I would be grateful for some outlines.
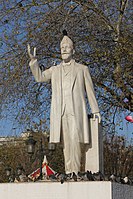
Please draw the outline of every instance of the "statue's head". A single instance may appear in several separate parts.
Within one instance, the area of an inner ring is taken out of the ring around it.
[[[63,58],[64,62],[69,62],[71,60],[74,53],[74,48],[72,40],[67,36],[65,35],[62,40],[60,44],[61,52],[62,60]]]

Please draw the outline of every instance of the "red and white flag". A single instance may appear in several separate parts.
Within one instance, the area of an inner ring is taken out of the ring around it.
[[[56,173],[55,172],[53,169],[48,166],[48,164],[46,156],[44,156],[44,159],[42,165],[42,174],[46,176],[47,177]],[[37,169],[27,176],[29,177],[29,178],[33,180],[37,179],[40,175],[40,168]]]

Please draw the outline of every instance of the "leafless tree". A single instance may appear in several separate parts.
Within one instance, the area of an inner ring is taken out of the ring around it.
[[[115,121],[115,117],[124,111],[133,111],[132,102],[132,75],[131,71],[132,63],[132,20],[131,6],[132,2],[127,0],[112,1],[102,0],[97,1],[93,0],[56,1],[52,0],[30,0],[24,1],[10,0],[1,0],[0,13],[0,31],[1,37],[0,41],[1,49],[0,51],[1,55],[0,63],[1,67],[0,80],[1,92],[0,96],[1,104],[1,118],[6,117],[10,117],[25,128],[29,125],[39,125],[41,120],[41,125],[42,129],[49,129],[49,115],[51,92],[50,84],[39,84],[34,81],[28,65],[29,59],[27,55],[27,45],[29,42],[32,47],[37,47],[38,59],[42,69],[50,67],[54,61],[57,63],[61,61],[59,44],[62,37],[62,30],[66,29],[69,35],[74,41],[76,49],[75,59],[89,67],[94,83],[101,112],[103,116],[103,125],[110,127]]]

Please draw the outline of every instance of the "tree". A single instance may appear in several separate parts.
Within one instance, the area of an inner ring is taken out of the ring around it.
[[[7,182],[8,180],[5,169],[8,167],[12,169],[11,173],[17,175],[17,167],[22,164],[23,168],[26,168],[26,172],[30,170],[31,168],[30,169],[29,159],[24,146],[24,143],[16,138],[15,141],[12,141],[12,140],[6,145],[4,145],[0,146],[0,178],[0,182]]]
[[[64,173],[64,163],[63,152],[63,148],[61,145],[57,145],[55,152],[47,151],[48,147],[48,140],[46,136],[48,134],[44,134],[40,132],[32,132],[33,137],[36,141],[35,152],[30,156],[27,152],[26,139],[28,138],[22,137],[13,137],[13,139],[9,138],[7,143],[3,145],[0,145],[0,183],[4,182],[8,182],[8,176],[7,178],[5,169],[8,167],[12,168],[11,169],[11,173],[16,176],[17,176],[17,168],[20,164],[23,168],[25,174],[28,175],[34,171],[38,168],[40,168],[40,141],[42,138],[43,150],[47,152],[46,154],[49,166],[53,168],[56,172],[63,173]]]
[[[59,42],[62,37],[62,30],[65,28],[75,43],[76,49],[75,59],[85,64],[89,67],[94,83],[101,112],[103,116],[103,126],[110,128],[110,124],[115,123],[115,116],[123,111],[132,111],[133,107],[132,92],[131,93],[132,81],[131,70],[133,55],[132,57],[131,10],[131,1],[126,0],[116,1],[111,1],[103,0],[97,1],[93,0],[56,1],[52,0],[46,1],[31,0],[23,1],[12,0],[10,1],[2,1],[0,8],[1,10],[0,18],[1,38],[1,78],[1,91],[0,99],[2,103],[1,108],[2,112],[1,117],[11,117],[20,124],[24,128],[28,125],[32,125],[43,121],[42,126],[43,129],[49,129],[49,112],[51,93],[50,84],[37,84],[32,76],[28,66],[27,43],[37,47],[38,58],[42,69],[52,65],[53,61],[60,62],[60,55]]]
[[[125,138],[121,136],[111,136],[107,138],[104,143],[104,160],[105,174],[111,175],[112,174],[123,177],[127,176],[129,177],[133,177],[133,161],[132,163],[133,155],[133,147],[131,144],[127,144],[127,142]]]

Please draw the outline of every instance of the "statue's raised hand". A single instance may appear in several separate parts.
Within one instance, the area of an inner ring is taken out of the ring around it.
[[[36,48],[34,48],[34,51],[32,55],[31,52],[30,45],[28,43],[28,54],[31,60],[31,61],[36,59]]]

